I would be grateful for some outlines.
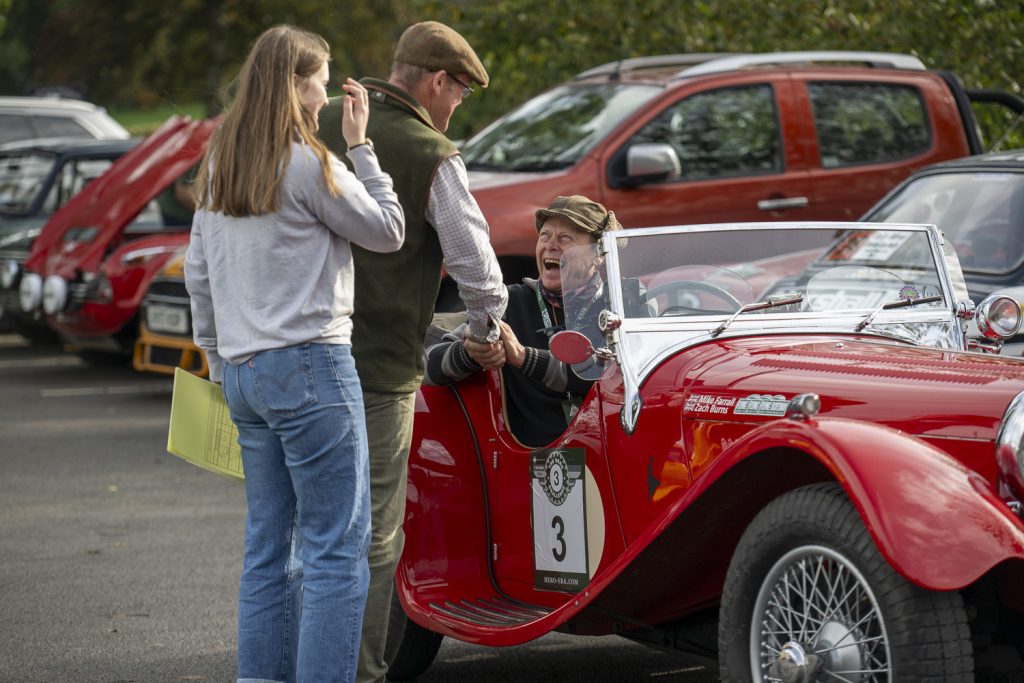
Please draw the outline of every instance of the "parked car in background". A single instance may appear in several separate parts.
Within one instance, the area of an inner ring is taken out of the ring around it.
[[[489,646],[512,646],[547,634],[620,635],[717,667],[727,683],[782,681],[1014,680],[1024,673],[1024,408],[1024,361],[975,351],[962,325],[973,314],[990,350],[1021,326],[1020,310],[1012,300],[994,296],[969,315],[956,259],[934,226],[811,222],[645,228],[605,234],[600,244],[604,285],[597,296],[566,300],[569,329],[551,338],[551,353],[596,382],[559,438],[542,448],[526,448],[509,428],[499,372],[482,372],[452,387],[423,387],[417,400],[409,473],[404,552],[398,568],[389,642],[393,678],[413,678],[435,658],[442,636]],[[561,263],[581,263],[569,253]]]
[[[46,322],[87,361],[103,361],[130,357],[137,332],[137,310],[150,280],[172,254],[188,240],[192,209],[187,180],[205,151],[209,139],[219,120],[194,121],[186,117],[173,117],[53,217],[34,242],[15,280],[23,312],[41,312]]]
[[[84,101],[52,97],[0,97],[0,144],[21,140],[43,138],[71,138],[122,139],[130,137],[130,133],[101,107]]]
[[[895,188],[864,216],[864,220],[894,223],[918,222],[936,224],[958,252],[971,298],[978,301],[999,288],[1024,284],[1024,149],[968,157],[930,166],[918,172]]]
[[[184,279],[185,248],[173,255],[151,281],[142,301],[139,318],[139,335],[135,343],[132,366],[137,370],[171,375],[179,367],[201,377],[208,377],[209,369],[205,354],[193,341],[190,302]]]
[[[1024,100],[1012,94],[965,89],[955,74],[928,70],[916,57],[868,52],[784,52],[746,55],[685,54],[622,60],[596,67],[525,102],[465,142],[461,150],[470,173],[470,186],[490,225],[491,238],[508,282],[532,273],[535,236],[532,213],[558,195],[583,194],[605,204],[626,227],[760,220],[855,220],[899,182],[924,165],[986,151],[970,105],[974,100],[1024,113]]]
[[[1024,149],[969,157],[933,165],[921,170],[899,185],[865,215],[863,220],[893,223],[920,222],[936,224],[958,254],[970,298],[977,303],[995,291],[1012,296],[1024,305],[1024,277]],[[1019,335],[1003,345],[1003,354],[1024,355],[1024,335]]]
[[[139,142],[134,139],[97,140],[72,138],[23,141],[0,146],[0,329],[20,329],[17,321],[19,308],[15,292],[8,287],[18,272],[10,253],[13,244],[33,239],[50,216],[88,183],[108,170],[112,163]],[[21,326],[20,330],[29,334],[36,326]]]
[[[41,224],[89,182],[103,174],[114,161],[137,144],[138,139],[92,140],[57,138],[59,139],[29,140],[0,146],[0,234],[12,232],[11,226],[24,226],[26,220]]]

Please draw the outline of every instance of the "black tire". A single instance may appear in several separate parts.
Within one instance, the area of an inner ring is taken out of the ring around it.
[[[408,618],[403,609],[396,589],[392,595],[389,617],[387,640],[385,647],[385,658],[388,668],[386,678],[391,681],[404,681],[413,679],[427,669],[435,658],[443,639],[442,635],[425,629]]]
[[[853,505],[836,483],[810,485],[785,494],[765,506],[744,533],[728,569],[720,611],[719,636],[720,673],[723,681],[742,683],[782,680],[781,669],[807,655],[806,679],[795,673],[791,680],[821,681],[850,680],[862,683],[931,681],[974,682],[971,636],[961,595],[957,592],[933,592],[914,586],[894,571],[877,550]],[[841,678],[830,674],[841,671],[871,670]],[[761,625],[754,636],[754,624]]]

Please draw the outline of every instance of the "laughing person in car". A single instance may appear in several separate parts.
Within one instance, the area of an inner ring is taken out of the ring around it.
[[[444,336],[442,341],[427,350],[426,376],[429,383],[440,385],[456,382],[484,369],[501,369],[510,430],[525,446],[540,447],[548,445],[563,433],[576,409],[590,389],[592,382],[577,377],[567,365],[554,358],[549,351],[549,340],[556,332],[566,329],[580,330],[594,326],[604,298],[603,284],[597,269],[600,264],[596,243],[604,232],[622,229],[613,212],[583,196],[557,197],[547,208],[536,211],[537,241],[535,251],[539,278],[508,286],[508,306],[501,327],[502,345],[496,348],[464,338],[464,325]],[[567,309],[573,318],[566,324]]]

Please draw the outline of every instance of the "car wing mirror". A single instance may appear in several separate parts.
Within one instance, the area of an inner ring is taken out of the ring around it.
[[[637,143],[630,146],[627,151],[626,164],[626,178],[622,179],[628,185],[638,185],[646,183],[678,179],[681,175],[681,162],[674,148],[670,145],[662,143]]]
[[[556,334],[550,339],[549,348],[553,356],[558,360],[569,365],[575,365],[584,362],[592,357],[594,353],[594,348],[587,336],[577,331],[566,330]]]

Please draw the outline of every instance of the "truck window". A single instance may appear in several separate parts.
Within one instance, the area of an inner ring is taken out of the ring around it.
[[[808,93],[812,106],[820,153],[820,163],[823,168],[836,168],[855,165],[886,162],[909,157],[927,150],[931,143],[931,133],[921,93],[913,86],[876,83],[818,82],[808,84]]]
[[[767,84],[713,90],[690,96],[673,104],[638,132],[632,143],[663,143],[672,146],[680,160],[681,180],[689,180],[777,173],[783,170],[781,138],[773,88]]]

